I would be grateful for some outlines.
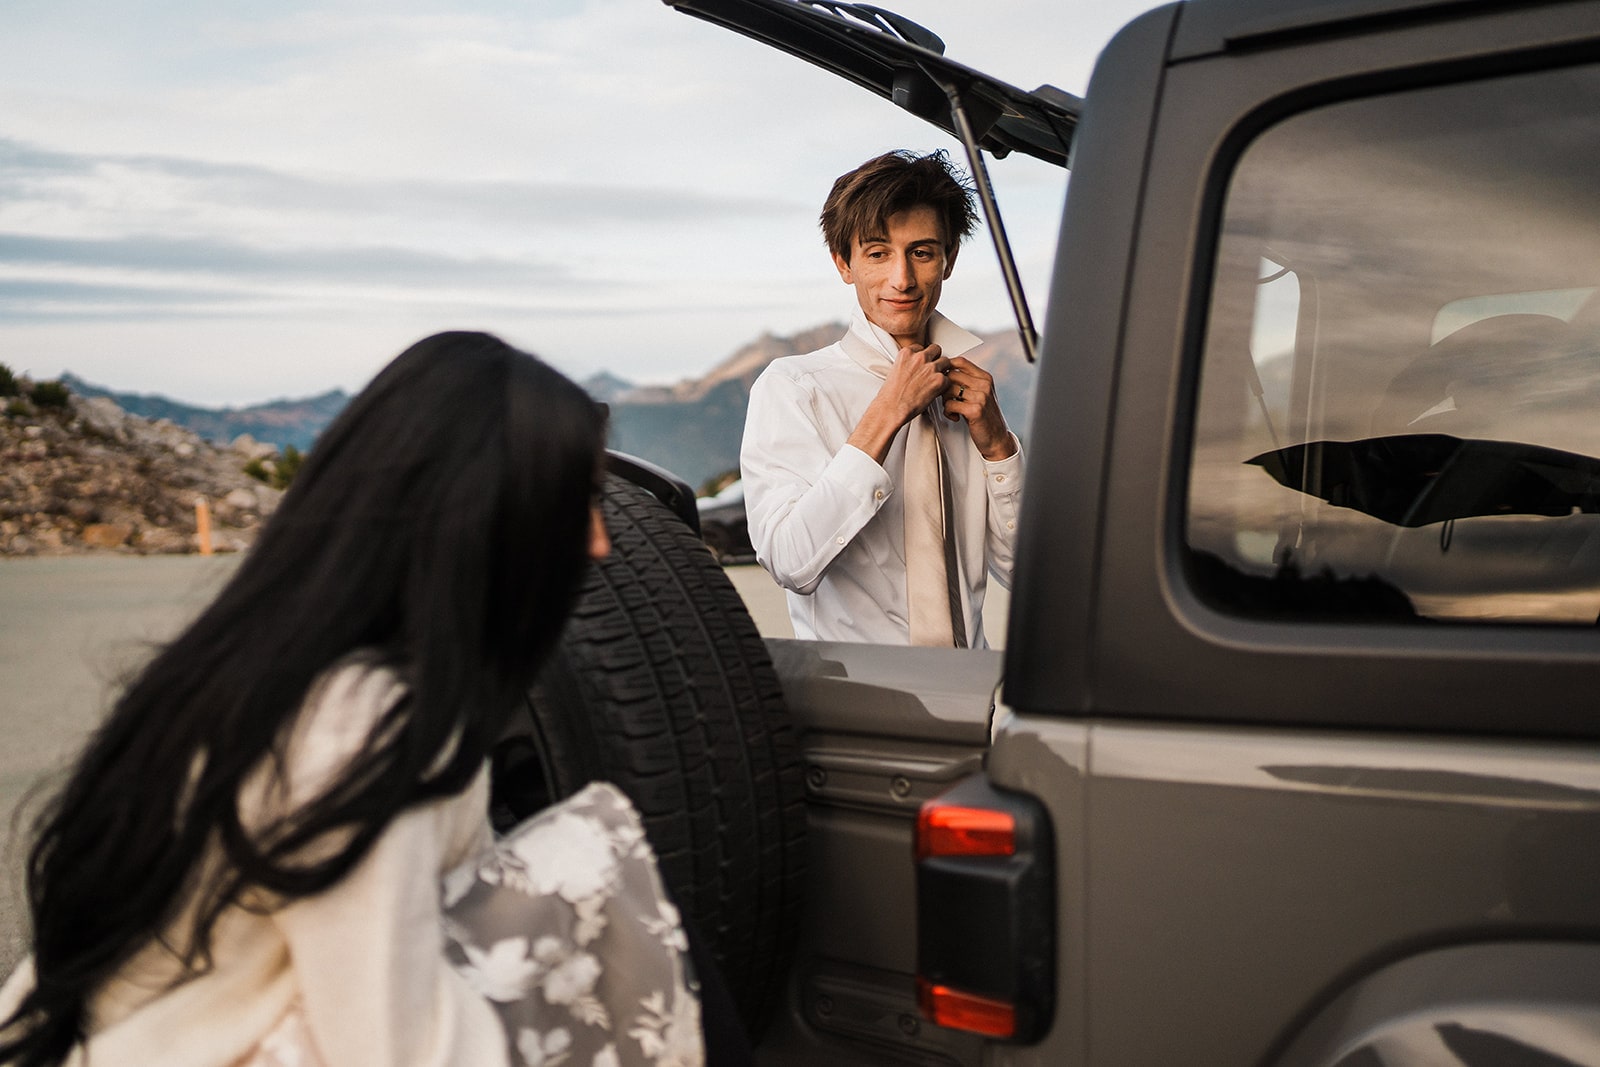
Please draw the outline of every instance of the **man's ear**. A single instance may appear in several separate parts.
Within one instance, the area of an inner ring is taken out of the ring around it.
[[[946,280],[951,276],[960,246],[956,245],[947,249],[945,267],[942,278]]]
[[[853,275],[848,261],[841,256],[836,252],[831,253],[834,264],[843,282],[847,284],[853,284]]]

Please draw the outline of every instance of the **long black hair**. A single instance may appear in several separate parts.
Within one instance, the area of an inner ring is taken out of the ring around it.
[[[211,930],[223,909],[264,894],[279,903],[327,889],[358,863],[391,820],[408,806],[466,789],[558,635],[584,573],[605,428],[603,412],[578,386],[535,358],[483,333],[444,333],[419,341],[389,364],[321,435],[282,502],[215,601],[129,684],[39,821],[27,871],[37,985],[0,1029],[0,1060],[28,1067],[56,1065],[84,1035],[87,1001],[129,958],[174,921],[186,899],[199,902],[182,951],[191,968],[208,967]],[[408,695],[321,798],[262,833],[241,823],[240,788],[253,769],[280,758],[283,744],[315,679],[337,660],[363,650],[400,672]],[[212,877],[201,859],[219,844],[227,863]],[[332,839],[343,844],[331,854],[305,845]]]

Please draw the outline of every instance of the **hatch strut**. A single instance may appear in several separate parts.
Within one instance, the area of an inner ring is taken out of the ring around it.
[[[958,86],[937,76],[924,67],[924,71],[949,97],[952,118],[966,152],[982,208],[989,227],[1018,326],[1019,334],[1027,361],[1033,364],[1037,359],[1037,337],[1012,253],[978,143]]]

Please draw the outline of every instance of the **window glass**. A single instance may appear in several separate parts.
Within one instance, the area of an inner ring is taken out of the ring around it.
[[[1600,140],[1600,72],[1580,67],[1346,102],[1297,115],[1265,131],[1241,156],[1229,184],[1213,276],[1192,447],[1185,530],[1189,569],[1201,592],[1225,609],[1278,618],[1360,618],[1594,624],[1600,616],[1600,187],[1591,162]]]

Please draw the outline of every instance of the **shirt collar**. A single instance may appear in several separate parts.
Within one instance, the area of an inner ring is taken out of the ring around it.
[[[938,344],[944,357],[951,358],[964,354],[982,344],[982,339],[957,325],[936,310],[929,320],[929,343]],[[852,314],[849,332],[865,342],[871,350],[870,363],[877,363],[879,359],[892,363],[900,348],[888,333],[868,320],[863,310],[857,305]],[[869,370],[874,369],[869,364],[867,355],[859,346],[844,345],[846,353]]]

